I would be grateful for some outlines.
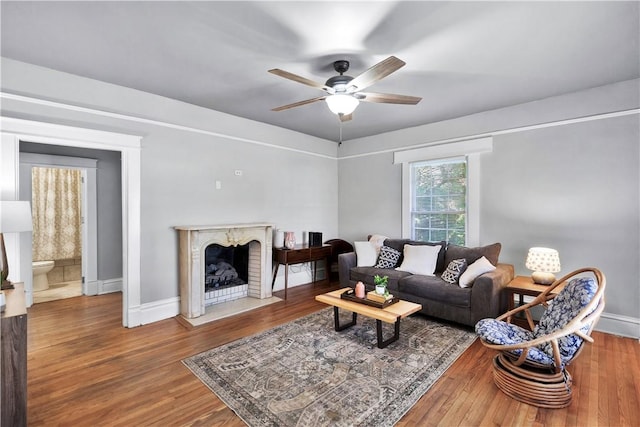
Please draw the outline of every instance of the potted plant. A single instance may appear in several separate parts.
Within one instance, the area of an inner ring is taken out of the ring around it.
[[[387,286],[388,280],[388,276],[384,276],[376,275],[374,277],[375,291],[377,294],[386,296],[388,293]]]

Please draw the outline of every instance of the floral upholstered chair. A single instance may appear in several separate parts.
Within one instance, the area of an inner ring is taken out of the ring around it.
[[[556,281],[531,302],[508,312],[496,319],[483,319],[476,324],[476,332],[485,346],[498,350],[499,354],[494,360],[494,379],[499,388],[518,399],[538,406],[549,407],[562,407],[570,404],[571,394],[570,389],[571,377],[565,369],[580,352],[585,341],[592,342],[591,333],[604,308],[604,291],[606,284],[605,276],[596,268],[584,268],[573,272]],[[511,323],[511,319],[520,313],[524,313],[531,329],[527,330]],[[541,305],[546,308],[538,324],[534,326],[531,309]],[[555,388],[567,390],[568,395],[561,391],[561,397],[548,397],[557,394]],[[560,286],[565,286],[557,295],[551,291]],[[514,393],[514,386],[521,389]]]

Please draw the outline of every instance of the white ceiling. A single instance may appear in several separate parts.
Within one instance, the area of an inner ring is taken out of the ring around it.
[[[267,73],[277,67],[322,83],[335,74],[331,65],[335,59],[348,59],[353,63],[348,74],[354,76],[393,54],[408,64],[366,90],[423,97],[417,106],[363,103],[355,111],[353,121],[343,124],[344,140],[420,125],[640,77],[639,2],[396,2],[151,2],[1,2],[1,52],[2,56],[167,97],[332,140],[339,139],[340,122],[323,101],[280,112],[272,112],[270,108],[323,95],[322,91]]]

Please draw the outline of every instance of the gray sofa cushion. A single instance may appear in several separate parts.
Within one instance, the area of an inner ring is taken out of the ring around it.
[[[399,281],[398,287],[400,292],[443,303],[450,305],[461,307],[471,307],[471,288],[461,288],[447,283],[437,276],[412,275]]]
[[[445,264],[445,253],[447,249],[447,245],[446,241],[436,242],[431,242],[415,241],[408,239],[387,239],[384,241],[384,245],[391,247],[403,253],[405,244],[413,245],[417,246],[420,245],[424,245],[435,246],[440,245],[441,247],[439,252],[435,270],[435,273],[439,273],[443,272],[448,264],[449,263]],[[397,265],[401,265],[404,258],[402,255],[399,260]]]
[[[485,256],[490,263],[495,266],[498,264],[498,260],[501,249],[501,243],[495,243],[487,246],[471,248],[450,244],[447,248],[444,262],[447,267],[451,261],[462,258],[466,259],[468,266],[483,256]]]

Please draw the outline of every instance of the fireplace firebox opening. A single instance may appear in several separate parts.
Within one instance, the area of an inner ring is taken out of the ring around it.
[[[240,286],[248,283],[249,259],[249,244],[227,247],[217,244],[211,244],[205,250],[205,292],[217,289],[228,287]]]

